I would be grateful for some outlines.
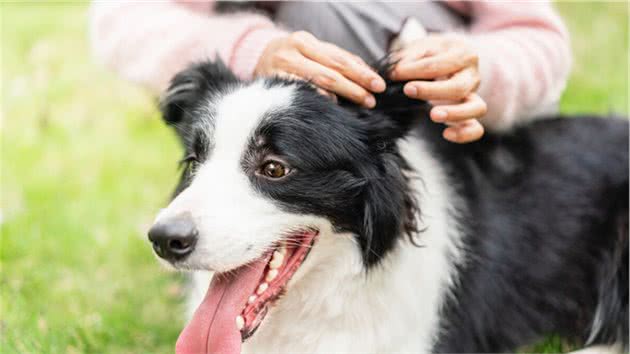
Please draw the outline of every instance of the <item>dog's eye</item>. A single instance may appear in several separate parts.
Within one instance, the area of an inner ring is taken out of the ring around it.
[[[279,162],[275,161],[268,161],[263,165],[262,169],[262,173],[267,177],[274,179],[281,178],[287,175],[289,169]]]

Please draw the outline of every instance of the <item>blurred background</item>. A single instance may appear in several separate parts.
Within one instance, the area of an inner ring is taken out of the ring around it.
[[[118,79],[92,61],[87,40],[87,5],[80,3],[1,3],[2,72],[1,126],[0,275],[0,352],[8,353],[171,353],[183,322],[184,276],[164,271],[153,257],[144,234],[158,209],[166,204],[176,181],[179,150],[173,135],[162,123],[156,109],[156,98]],[[628,4],[624,2],[561,2],[555,4],[570,28],[575,59],[572,76],[561,103],[561,112],[628,113]],[[526,350],[552,352],[569,350],[561,338],[552,337],[540,345]]]

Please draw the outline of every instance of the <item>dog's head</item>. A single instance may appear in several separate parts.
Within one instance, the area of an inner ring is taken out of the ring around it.
[[[414,231],[415,204],[404,173],[406,165],[398,150],[397,140],[405,136],[415,120],[419,119],[423,103],[406,99],[402,93],[392,93],[393,87],[377,98],[377,110],[366,110],[346,102],[339,105],[322,96],[309,83],[276,79],[262,79],[251,82],[241,82],[221,62],[197,64],[177,75],[162,101],[163,118],[174,128],[185,150],[182,176],[173,201],[158,216],[149,234],[156,253],[176,268],[211,270],[222,274],[216,277],[204,303],[214,301],[214,311],[222,304],[215,318],[231,317],[245,337],[251,334],[261,321],[268,304],[284,291],[289,280],[302,265],[310,249],[316,250],[320,241],[333,244],[336,237],[352,244],[357,257],[367,267],[375,265],[390,250],[401,235]],[[236,311],[222,301],[226,296],[232,297]],[[226,338],[233,338],[234,334],[221,334]]]

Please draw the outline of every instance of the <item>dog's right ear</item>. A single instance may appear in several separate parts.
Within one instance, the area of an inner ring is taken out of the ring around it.
[[[197,63],[193,64],[186,69],[178,73],[172,80],[167,90],[162,96],[160,100],[160,107],[163,117],[167,124],[171,125],[181,122],[185,117],[187,113],[192,111],[195,104],[199,104],[204,97],[211,97],[216,94],[227,90],[239,82],[238,78],[234,75],[220,59]]]

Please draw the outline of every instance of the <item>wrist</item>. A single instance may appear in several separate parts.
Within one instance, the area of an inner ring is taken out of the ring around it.
[[[235,49],[228,65],[239,78],[247,80],[253,78],[255,69],[261,56],[269,44],[269,43],[278,38],[286,36],[288,33],[275,27],[265,26],[254,27],[243,35],[236,44]]]

